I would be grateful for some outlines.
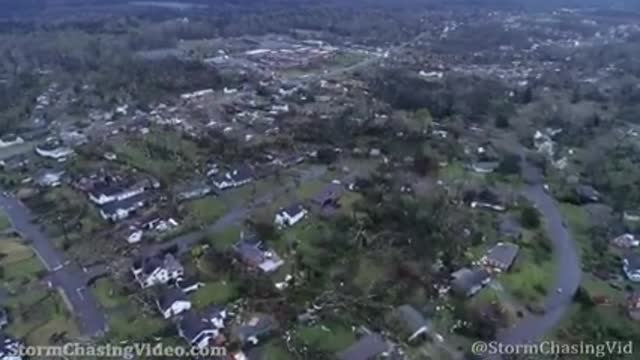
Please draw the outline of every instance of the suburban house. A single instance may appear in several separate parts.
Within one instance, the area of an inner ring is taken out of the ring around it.
[[[74,153],[72,149],[64,145],[59,141],[49,141],[41,145],[35,146],[35,152],[40,156],[57,160],[61,160],[66,158]]]
[[[22,360],[19,349],[24,345],[21,342],[10,337],[4,334],[0,334],[0,360]]]
[[[362,337],[346,349],[337,354],[337,358],[341,360],[371,360],[386,356],[392,349],[391,345],[379,334],[375,333],[371,333]]]
[[[143,193],[146,191],[146,187],[144,183],[130,184],[120,184],[106,181],[102,181],[94,184],[92,189],[88,192],[89,199],[94,203],[98,205],[104,205],[112,202],[125,200]]]
[[[468,269],[470,268],[462,268],[452,274],[451,290],[458,296],[470,297],[474,295],[490,282],[491,279],[490,274],[486,269],[482,268]]]
[[[404,328],[409,335],[407,341],[409,342],[413,342],[420,338],[424,339],[430,328],[429,322],[425,319],[423,315],[411,305],[406,304],[401,306],[396,309],[397,317],[401,321]]]
[[[173,255],[169,254],[163,255],[159,254],[157,255],[136,260],[133,265],[132,270],[134,276],[142,288],[147,288],[156,285],[165,284],[172,280],[176,280],[180,278],[184,275],[184,269],[181,264],[177,261]]]
[[[178,324],[178,330],[179,336],[186,340],[190,345],[199,348],[204,348],[209,346],[219,335],[219,330],[207,319],[200,316],[195,311],[186,311],[183,315]]]
[[[475,195],[473,200],[470,204],[471,208],[483,208],[499,212],[503,212],[506,211],[506,206],[500,198],[500,196],[489,190],[484,190]]]
[[[225,327],[225,323],[228,317],[228,314],[226,310],[223,306],[216,305],[212,305],[204,311],[203,315],[206,319],[210,321],[216,329],[221,329]]]
[[[279,227],[283,228],[284,227],[292,226],[296,224],[302,220],[309,213],[301,204],[296,204],[280,210],[275,217],[275,224]]]
[[[615,246],[620,248],[624,248],[626,249],[640,246],[640,240],[636,239],[634,235],[632,234],[628,234],[628,233],[619,236],[613,239],[612,239],[611,243]]]
[[[184,278],[180,278],[176,281],[176,285],[186,294],[196,291],[200,288],[204,286],[204,283],[200,282],[193,278],[189,278],[183,279]]]
[[[330,206],[333,207],[339,207],[339,201],[345,191],[342,185],[334,183],[330,183],[321,191],[313,197],[312,202],[318,206],[322,208]]]
[[[262,242],[256,238],[249,238],[241,240],[233,246],[235,252],[242,262],[253,268],[258,268],[265,272],[272,272],[276,270],[284,264],[284,261],[273,250],[266,248]]]
[[[61,184],[62,178],[65,173],[65,171],[61,169],[41,169],[37,174],[35,180],[36,184],[42,187],[56,187]]]
[[[0,165],[4,170],[9,171],[14,171],[24,169],[29,165],[30,159],[24,154],[18,154],[5,159],[0,160]]]
[[[191,309],[191,302],[186,297],[185,293],[180,288],[174,287],[167,287],[162,289],[160,294],[155,303],[165,319],[171,318]]]
[[[102,218],[109,221],[116,222],[127,218],[137,210],[145,206],[149,198],[149,194],[145,193],[143,193],[118,201],[110,202],[104,205],[100,206],[99,211]]]
[[[624,211],[623,215],[623,219],[626,221],[631,222],[640,222],[640,212],[634,211]]]
[[[237,328],[235,332],[237,336],[242,342],[244,344],[250,346],[256,346],[260,341],[269,336],[276,330],[277,326],[276,320],[272,316],[259,314],[261,315],[253,315],[249,320]]]
[[[628,299],[627,308],[629,315],[633,320],[640,321],[640,292],[634,292],[634,293],[630,295]]]
[[[626,275],[628,279],[634,282],[640,282],[640,254],[632,253],[623,258],[623,270]]]
[[[0,148],[3,148],[24,143],[24,140],[20,137],[15,134],[7,134],[1,137],[0,138]]]
[[[203,197],[212,193],[213,189],[211,186],[204,182],[194,182],[182,185],[176,189],[177,195],[177,199],[181,201],[191,200]]]
[[[498,168],[499,164],[499,162],[495,161],[482,161],[478,162],[474,162],[471,166],[471,169],[475,172],[481,174],[485,174],[492,173]]]
[[[496,269],[500,271],[507,271],[513,264],[516,258],[519,251],[519,246],[515,244],[511,243],[498,243],[488,251],[486,255],[481,259],[481,263],[492,268]]]
[[[592,203],[599,202],[601,198],[600,193],[596,189],[589,185],[578,185],[575,189],[575,193],[581,203]]]
[[[242,166],[238,168],[224,174],[218,176],[214,178],[213,183],[219,190],[223,190],[231,188],[239,187],[247,184],[253,181],[253,171],[247,166]]]

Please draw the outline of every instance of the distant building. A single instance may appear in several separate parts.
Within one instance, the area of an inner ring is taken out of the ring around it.
[[[236,329],[236,334],[245,346],[255,346],[264,339],[270,336],[277,329],[277,325],[276,321],[273,317],[268,315],[259,314],[251,317],[248,321],[244,323]]]
[[[195,182],[183,185],[177,189],[177,196],[178,200],[183,201],[195,199],[203,197],[208,195],[213,192],[213,188],[204,182]]]
[[[639,240],[632,234],[628,234],[628,233],[619,236],[613,239],[612,239],[611,243],[615,246],[621,248],[626,249],[640,246],[640,240]]]
[[[253,181],[253,173],[249,167],[243,166],[236,169],[214,178],[213,183],[219,190],[223,190],[231,188],[239,187],[247,184]]]
[[[486,161],[482,162],[476,162],[471,165],[471,169],[475,172],[481,174],[487,174],[492,173],[498,168],[499,164],[499,162],[495,161]]]
[[[177,261],[173,255],[169,254],[157,255],[149,257],[145,257],[134,261],[132,269],[134,276],[142,288],[147,288],[156,285],[165,284],[172,280],[176,280],[184,276],[184,269],[181,264]]]
[[[71,148],[64,145],[59,141],[49,141],[44,144],[36,146],[35,151],[40,156],[57,160],[61,160],[66,158],[75,153]]]
[[[0,148],[3,148],[12,146],[24,143],[24,140],[20,137],[14,134],[7,134],[1,137],[0,138]]]

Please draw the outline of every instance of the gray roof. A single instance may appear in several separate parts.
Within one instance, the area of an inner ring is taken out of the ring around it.
[[[406,304],[397,308],[397,312],[401,320],[403,321],[406,328],[410,333],[414,333],[424,327],[429,327],[429,323],[420,312],[416,310],[413,306]]]
[[[371,360],[385,352],[389,351],[390,347],[389,345],[380,334],[372,333],[361,338],[346,349],[338,353],[337,356],[340,360]]]
[[[305,210],[303,206],[301,204],[297,203],[289,206],[281,210],[281,213],[285,213],[290,217],[296,216],[297,215],[301,213]]]
[[[341,197],[344,192],[343,186],[339,184],[330,183],[324,187],[321,191],[314,196],[313,201],[323,206],[327,204],[328,202],[337,200]]]
[[[237,331],[238,337],[244,341],[252,337],[259,338],[265,336],[274,331],[276,327],[276,323],[275,319],[271,316],[267,315],[256,315],[250,322],[246,323],[238,328]]]
[[[187,300],[186,296],[183,291],[179,288],[175,287],[164,287],[161,291],[159,296],[157,300],[158,305],[161,309],[166,310],[170,308],[175,301],[185,301]]]
[[[199,316],[196,312],[192,311],[188,311],[184,313],[179,323],[179,327],[181,331],[183,336],[191,342],[195,340],[201,332],[208,330],[213,330],[211,323],[205,319]]]
[[[466,295],[468,291],[472,289],[473,287],[481,285],[484,281],[490,278],[490,274],[486,269],[482,268],[477,268],[472,270],[467,268],[464,268],[459,270],[452,274],[452,276],[454,279],[451,284],[454,292],[461,294]]]
[[[180,264],[172,254],[168,253],[166,254],[157,254],[153,256],[146,257],[139,259],[134,262],[134,268],[138,269],[142,269],[143,273],[148,274],[146,275],[153,273],[156,269],[160,268],[164,268],[171,272],[175,271],[179,271],[183,269],[182,265]]]
[[[629,253],[624,257],[626,264],[626,268],[631,271],[640,270],[640,254],[634,253]]]
[[[489,250],[486,256],[487,260],[501,264],[504,264],[504,266],[509,267],[514,261],[519,251],[519,246],[515,244],[511,243],[499,243]]]

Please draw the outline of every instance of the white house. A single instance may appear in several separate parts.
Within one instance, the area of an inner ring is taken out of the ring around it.
[[[160,297],[156,300],[156,304],[165,319],[169,319],[191,309],[192,304],[186,297],[184,293],[181,289],[174,287],[170,287],[165,289],[164,290]]]
[[[275,219],[275,224],[282,227],[292,226],[304,219],[308,212],[303,206],[298,204],[299,205],[294,205],[287,208],[282,209],[276,214]]]
[[[473,201],[475,202],[471,202],[471,208],[484,208],[492,210],[499,212],[503,212],[506,211],[506,207],[504,205],[500,204],[494,204],[485,202]]]
[[[101,206],[99,211],[103,219],[115,222],[128,218],[133,213],[145,205],[147,198],[146,194],[142,192],[142,194],[119,201],[110,202]]]
[[[216,177],[213,181],[214,185],[220,190],[243,186],[253,181],[253,177],[252,173],[250,169],[246,167],[241,167],[236,169],[221,176]]]
[[[3,148],[24,143],[24,140],[20,137],[14,134],[8,134],[6,135],[1,137],[0,140],[0,148]]]
[[[626,275],[628,279],[634,282],[640,282],[640,255],[633,253],[623,259],[623,270]]]
[[[66,158],[74,153],[72,149],[63,145],[59,142],[50,142],[40,145],[36,146],[35,151],[40,156],[53,159],[58,160]]]
[[[180,263],[176,260],[174,256],[170,254],[163,255],[158,255],[141,259],[135,261],[132,270],[134,276],[142,288],[147,288],[156,285],[165,284],[172,280],[176,280],[184,276],[184,269]]]
[[[90,200],[96,204],[101,205],[116,201],[121,201],[132,197],[144,193],[146,189],[141,183],[130,187],[125,187],[113,184],[101,183],[97,183],[88,194]]]

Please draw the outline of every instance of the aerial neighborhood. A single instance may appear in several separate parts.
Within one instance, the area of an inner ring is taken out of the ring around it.
[[[471,348],[477,340],[520,344],[546,338],[562,344],[640,340],[640,86],[640,17],[633,4],[542,0],[521,8],[517,0],[470,5],[463,2],[330,1],[317,3],[272,0],[237,2],[184,1],[54,0],[39,8],[30,2],[0,5],[0,253],[0,360],[21,360],[17,350],[26,345],[151,343],[221,351],[209,359],[242,360],[333,359],[343,360],[484,359]]]

